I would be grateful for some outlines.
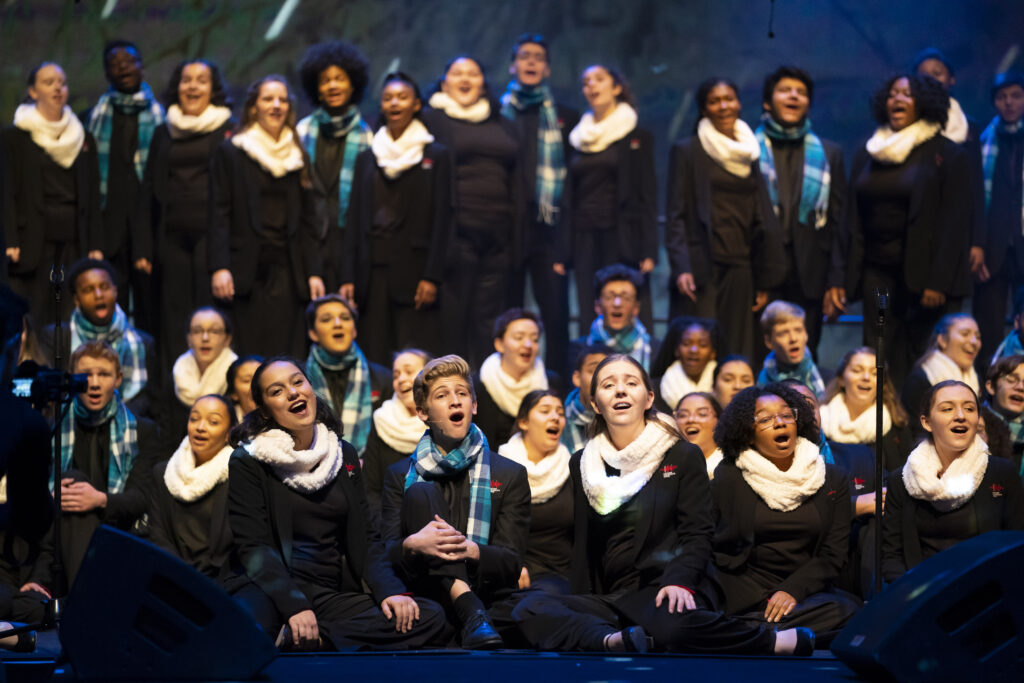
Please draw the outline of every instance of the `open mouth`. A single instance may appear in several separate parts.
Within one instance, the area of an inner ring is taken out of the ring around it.
[[[966,435],[969,431],[967,425],[955,425],[950,428],[951,432],[958,435]]]
[[[308,402],[304,399],[299,399],[291,404],[288,408],[289,412],[295,415],[301,415],[305,413],[308,405]]]
[[[1018,404],[1024,403],[1024,394],[1016,393],[1012,393],[1007,396],[1007,401],[1011,403]]]
[[[699,426],[695,425],[688,425],[683,431],[684,435],[689,438],[696,437],[701,431]]]
[[[781,448],[787,447],[790,443],[792,439],[788,434],[782,434],[776,435],[773,439],[777,446]]]
[[[621,410],[628,410],[632,404],[627,401],[620,401],[613,404],[613,409],[618,411]]]
[[[555,437],[559,436],[559,430],[557,425],[549,425],[545,431],[548,435]]]

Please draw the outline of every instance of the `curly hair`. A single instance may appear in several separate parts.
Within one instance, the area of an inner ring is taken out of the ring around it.
[[[814,410],[808,399],[796,389],[781,383],[771,383],[762,387],[758,386],[749,387],[739,392],[724,409],[715,428],[713,436],[715,442],[721,450],[725,459],[733,461],[745,450],[750,449],[754,441],[756,430],[754,419],[757,400],[764,396],[778,396],[792,409],[797,413],[797,435],[816,444],[820,441],[820,431],[815,421]]]
[[[315,106],[320,104],[319,81],[321,73],[333,65],[343,70],[348,78],[352,88],[349,104],[358,105],[361,101],[369,81],[369,62],[361,51],[352,44],[339,40],[314,44],[308,48],[299,65],[300,84],[309,101]]]
[[[714,319],[691,316],[680,316],[670,322],[668,330],[657,355],[651,367],[651,377],[662,377],[667,370],[678,358],[677,352],[682,339],[687,330],[695,326],[705,331],[709,334],[712,351],[712,360],[717,359],[718,351],[722,346],[721,334],[717,323]]]
[[[896,74],[888,79],[870,98],[870,105],[873,117],[879,125],[886,125],[889,120],[887,104],[890,90],[896,82],[902,78],[907,78],[910,87],[911,96],[914,101],[917,118],[944,126],[948,118],[949,95],[940,83],[933,78],[914,74]]]
[[[869,346],[862,346],[848,351],[841,359],[836,369],[835,374],[826,387],[825,395],[822,401],[822,405],[828,404],[836,395],[846,392],[843,380],[843,376],[854,356],[858,354],[865,354],[877,357],[875,349]],[[898,397],[890,376],[888,372],[888,365],[883,361],[885,369],[885,375],[882,394],[883,404],[888,410],[894,425],[901,428],[909,424],[909,418]]]
[[[200,58],[183,60],[176,65],[172,73],[167,86],[161,96],[162,103],[167,106],[177,103],[180,107],[179,94],[179,87],[184,68],[192,64],[203,64],[210,70],[212,91],[210,101],[213,106],[232,106],[225,84],[218,66],[214,62]]]
[[[253,374],[251,385],[251,393],[256,409],[246,415],[240,424],[231,429],[229,443],[236,448],[260,434],[270,430],[283,428],[273,418],[265,413],[265,401],[260,383],[264,372],[272,365],[279,362],[290,364],[308,380],[308,376],[302,363],[288,356],[275,356],[264,361]],[[316,422],[322,423],[341,439],[344,435],[344,429],[340,420],[326,401],[316,394]]]

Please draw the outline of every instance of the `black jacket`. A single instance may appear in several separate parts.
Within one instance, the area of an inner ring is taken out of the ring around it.
[[[615,153],[618,161],[615,220],[620,258],[626,263],[637,263],[646,258],[658,259],[657,202],[657,184],[655,174],[653,135],[648,131],[638,127],[609,147]],[[574,203],[571,172],[571,157],[582,153],[570,147],[566,162],[571,174],[565,182],[563,228],[562,262],[568,264],[573,263],[573,251],[576,247],[576,227],[572,219]]]
[[[883,521],[882,572],[885,581],[893,581],[924,560],[917,524],[918,511],[936,513],[929,502],[916,499],[909,494],[903,480],[902,468],[890,474],[886,497]],[[969,510],[977,536],[990,531],[1024,529],[1024,490],[1015,465],[1009,460],[990,456],[984,476],[973,497],[961,509]]]
[[[211,176],[211,197],[212,214],[209,237],[209,269],[211,273],[227,268],[232,273],[236,295],[245,296],[250,290],[256,275],[260,244],[260,203],[258,174],[267,173],[242,150],[226,139],[218,147],[213,156]],[[304,299],[308,299],[308,277],[321,275],[322,261],[313,235],[314,209],[310,190],[302,187],[299,172],[292,172],[287,201],[288,210],[287,229],[289,258],[297,289]]]
[[[841,468],[826,464],[826,478],[821,488],[806,500],[802,505],[813,505],[820,516],[822,532],[817,543],[813,559],[784,579],[776,588],[792,595],[798,602],[827,588],[836,581],[847,560],[851,519],[850,497],[848,480]],[[714,540],[714,555],[716,568],[720,571],[738,574],[743,573],[756,542],[754,531],[754,513],[757,495],[745,480],[740,470],[733,462],[723,461],[716,470],[711,486],[715,506],[716,524]]]
[[[681,440],[667,450],[660,465],[651,478],[636,495],[641,510],[633,542],[634,562],[639,572],[641,589],[650,587],[681,586],[708,595],[706,582],[711,556],[713,525],[711,496],[704,458],[698,447]],[[583,487],[580,466],[582,454],[581,450],[570,459],[570,473],[573,484],[575,529],[570,578],[573,594],[594,593],[595,582],[589,527],[590,505]]]
[[[0,132],[0,159],[3,163],[0,208],[0,226],[4,232],[7,248],[20,247],[21,251],[18,263],[7,263],[11,273],[28,273],[45,264],[40,264],[45,232],[44,219],[43,163],[47,153],[32,141],[30,133],[9,125]],[[72,167],[76,182],[76,227],[77,247],[84,256],[89,250],[102,249],[102,219],[100,210],[99,173],[95,140],[87,131],[82,148]]]
[[[521,572],[529,535],[531,495],[527,473],[523,466],[493,452],[489,452],[491,478],[491,521],[488,543],[480,546],[480,558],[476,568],[476,582],[472,589],[485,596],[492,596],[515,589]],[[381,502],[382,522],[381,527],[391,564],[405,576],[414,577],[422,574],[422,563],[404,554],[402,548],[401,509],[407,475],[413,460],[409,459],[397,463],[388,469],[384,481]]]
[[[229,469],[228,492],[228,519],[234,540],[233,567],[242,572],[267,595],[282,615],[291,616],[312,607],[308,599],[295,584],[290,574],[293,531],[290,507],[286,499],[289,494],[286,487],[269,466],[254,459],[240,447],[232,456]],[[355,578],[364,581],[377,604],[388,597],[407,592],[406,588],[384,560],[378,530],[369,511],[362,483],[357,453],[349,443],[343,441],[343,466],[330,486],[342,486],[349,505],[345,534],[345,559]]]
[[[151,142],[141,188],[139,220],[133,221],[133,239],[138,245],[138,256],[153,261],[155,254],[159,254],[166,226],[166,210],[168,201],[169,155],[173,141],[166,124],[162,124],[155,129]],[[218,146],[231,134],[236,122],[231,118],[217,129],[202,136],[209,146],[209,155],[211,159]]]
[[[678,276],[684,273],[692,273],[698,287],[713,281],[710,168],[715,162],[707,155],[697,137],[693,136],[673,145],[670,152],[665,240],[670,266],[670,288],[674,289]],[[785,275],[785,259],[779,225],[770,201],[766,186],[761,177],[758,162],[753,162],[751,171],[759,180],[757,224],[753,226],[750,263],[756,290],[766,290],[780,285]]]
[[[910,201],[904,248],[904,274],[906,287],[916,294],[931,289],[953,296],[963,296],[971,292],[971,280],[968,263],[968,251],[972,242],[970,173],[967,155],[962,147],[939,134],[915,147],[904,163],[915,168],[916,182]],[[864,242],[864,227],[860,220],[855,188],[859,178],[871,173],[873,161],[863,145],[853,159],[849,185],[851,189],[843,224],[843,234],[834,249],[831,282],[844,283],[849,298],[859,298],[866,252],[872,247]]]
[[[486,387],[480,379],[478,372],[471,377],[475,389],[477,405],[477,411],[474,421],[484,434],[492,448],[497,448],[508,441],[515,429],[515,415],[509,415],[502,410],[491,396]],[[546,375],[549,388],[562,396],[560,377],[555,373],[547,370]]]
[[[403,190],[399,204],[390,208],[398,215],[398,226],[388,246],[388,288],[394,299],[412,305],[419,280],[427,280],[437,284],[442,283],[447,247],[453,231],[452,158],[447,148],[437,143],[425,145],[422,163],[405,171],[395,182],[401,182]],[[342,283],[354,283],[357,301],[364,305],[370,280],[371,260],[371,234],[374,217],[374,188],[379,170],[372,150],[363,150],[356,159],[353,184],[343,244],[329,257],[341,264],[340,275]]]
[[[536,114],[537,128],[531,128],[526,125],[527,117],[515,110],[515,116],[512,120],[517,129],[522,145],[524,164],[523,172],[525,196],[531,210],[535,210],[537,201],[536,194],[536,167],[531,169],[525,164],[536,155],[536,151],[531,154],[530,148],[537,149],[538,143],[537,138],[542,114],[539,105],[535,108]],[[567,162],[572,152],[568,139],[568,135],[578,123],[580,119],[580,112],[573,108],[561,105],[555,102],[557,121],[562,134],[563,158]],[[560,217],[564,216],[565,206],[565,194],[563,190],[562,199],[559,207]],[[537,219],[536,214],[526,216],[528,222]],[[550,226],[544,228],[550,230]]]

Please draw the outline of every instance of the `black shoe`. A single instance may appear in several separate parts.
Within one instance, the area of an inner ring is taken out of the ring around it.
[[[635,626],[622,630],[622,639],[626,652],[641,653],[645,653],[653,649],[654,645],[653,638],[647,635],[642,626]]]
[[[483,610],[476,610],[465,622],[461,631],[461,644],[464,649],[473,650],[487,650],[501,648],[504,644],[502,639],[493,626]]]
[[[795,627],[797,641],[793,652],[793,656],[798,656],[807,657],[813,655],[815,648],[815,633],[811,629],[804,627]]]
[[[294,644],[290,627],[287,623],[281,627],[274,644],[282,652],[287,652],[292,651]]]
[[[36,651],[37,641],[37,636],[36,631],[26,631],[16,635],[17,639],[15,643],[10,645],[0,645],[0,649],[20,653],[30,653]],[[22,624],[10,624],[9,627],[18,627]],[[4,637],[1,633],[0,638]]]

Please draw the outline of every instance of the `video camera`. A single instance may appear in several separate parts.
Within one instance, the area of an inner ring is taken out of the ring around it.
[[[39,409],[53,402],[63,400],[75,394],[84,393],[88,386],[88,374],[74,374],[44,366],[40,366],[32,361],[26,361],[19,366],[11,382],[11,393],[16,397],[28,400],[34,408]]]

